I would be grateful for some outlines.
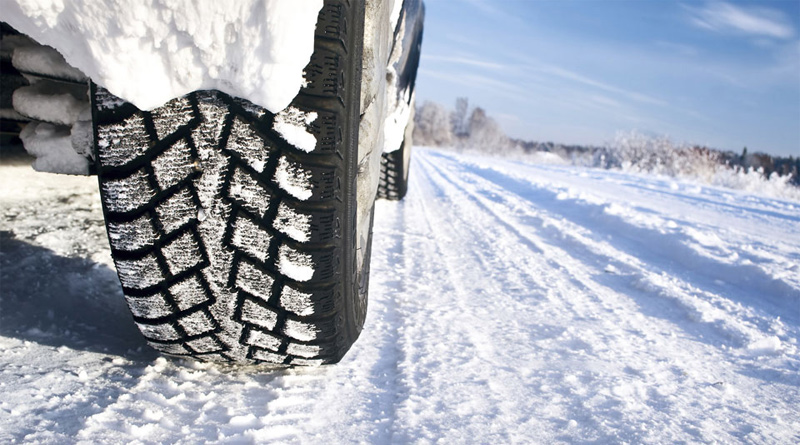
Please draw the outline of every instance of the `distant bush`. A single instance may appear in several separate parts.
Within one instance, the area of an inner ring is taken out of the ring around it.
[[[617,168],[621,170],[695,179],[705,183],[736,189],[765,193],[772,196],[800,199],[800,187],[794,187],[798,182],[797,168],[782,176],[774,167],[776,161],[770,156],[763,154],[751,155],[751,159],[758,160],[759,164],[752,163],[746,164],[747,156],[745,152],[738,163],[731,162],[731,154],[704,147],[679,145],[672,142],[669,138],[648,136],[635,132],[619,133],[613,142],[593,151],[593,166],[603,168]],[[777,158],[779,164],[786,165],[783,158]],[[769,165],[769,171],[764,167]]]
[[[456,110],[450,110],[437,103],[427,101],[417,108],[415,116],[415,127],[413,135],[415,144],[442,147],[450,147],[460,150],[477,151],[492,154],[506,154],[512,146],[508,138],[497,122],[493,119],[480,106],[470,110],[467,98],[459,98],[456,103]]]
[[[759,153],[748,153],[746,147],[741,155],[709,148],[675,143],[666,137],[655,137],[636,132],[618,133],[614,140],[602,146],[583,146],[525,141],[508,138],[497,123],[480,106],[470,109],[467,98],[458,98],[454,111],[434,102],[426,102],[416,110],[414,144],[450,148],[543,163],[568,163],[579,166],[612,169],[694,179],[705,183],[743,190],[764,192],[770,195],[800,200],[800,158],[781,158]]]

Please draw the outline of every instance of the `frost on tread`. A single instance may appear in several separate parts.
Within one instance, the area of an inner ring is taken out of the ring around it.
[[[213,361],[291,365],[332,363],[340,360],[360,332],[366,309],[366,287],[359,287],[359,274],[368,275],[368,264],[356,265],[355,184],[357,133],[359,96],[355,65],[360,48],[351,47],[361,40],[356,36],[359,7],[328,1],[319,18],[326,26],[316,31],[318,52],[339,55],[340,65],[335,66],[341,83],[332,83],[321,67],[325,88],[311,82],[293,103],[295,114],[314,117],[291,122],[303,143],[289,142],[275,115],[247,101],[214,91],[194,92],[147,113],[118,100],[102,88],[93,86],[92,94],[100,189],[112,252],[124,292],[136,324],[152,346],[164,353]]]

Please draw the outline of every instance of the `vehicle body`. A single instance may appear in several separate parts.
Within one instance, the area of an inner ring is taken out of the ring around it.
[[[400,200],[406,189],[414,91],[425,11],[421,1],[245,0],[220,7],[185,1],[156,2],[149,13],[132,0],[69,4],[56,14],[40,5],[4,0],[10,26],[4,25],[3,132],[19,131],[27,150],[37,158],[33,168],[56,173],[97,174],[112,254],[134,320],[151,345],[166,354],[223,362],[295,365],[334,363],[341,359],[361,332],[366,314],[372,222],[375,196]]]

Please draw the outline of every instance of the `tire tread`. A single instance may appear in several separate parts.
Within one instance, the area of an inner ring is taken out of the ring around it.
[[[197,91],[147,113],[119,100],[99,86],[92,87],[99,182],[111,249],[135,323],[152,346],[166,354],[245,363],[302,364],[333,363],[340,359],[358,335],[364,317],[349,319],[347,298],[358,289],[345,258],[355,255],[354,238],[344,236],[355,201],[353,150],[357,153],[357,141],[342,132],[343,123],[358,115],[357,81],[344,75],[360,76],[360,62],[347,52],[359,47],[349,32],[363,10],[363,3],[327,0],[320,14],[315,53],[309,67],[328,62],[291,105],[320,116],[309,129],[319,143],[310,154],[294,148],[273,130],[274,114],[245,100],[214,91]],[[302,196],[278,178],[286,168],[292,181],[302,179],[311,196]],[[306,233],[288,228],[287,215],[301,215]],[[310,301],[303,311],[285,302],[300,295]],[[230,303],[233,309],[226,314],[219,311],[218,306]],[[204,208],[211,190],[215,207]],[[225,223],[215,229],[207,219]],[[341,60],[349,60],[349,67],[341,67]],[[310,277],[304,266],[313,265]]]

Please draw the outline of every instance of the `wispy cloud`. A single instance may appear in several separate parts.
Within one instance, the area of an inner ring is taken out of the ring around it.
[[[668,104],[663,101],[647,95],[633,91],[631,91],[604,83],[565,69],[557,66],[549,65],[543,65],[536,68],[539,71],[568,80],[590,86],[608,92],[624,96],[635,101],[655,105],[664,106]]]
[[[466,3],[476,8],[488,16],[493,18],[501,22],[516,22],[520,21],[520,18],[507,12],[503,7],[503,2],[496,2],[484,0],[462,0]]]
[[[589,95],[588,100],[604,108],[618,108],[622,107],[622,103],[603,95],[598,94],[594,95]]]
[[[791,39],[795,34],[795,30],[786,16],[778,10],[761,7],[742,7],[723,2],[712,2],[701,8],[686,6],[690,14],[689,19],[692,24],[698,27],[718,32],[738,33],[758,37],[766,37],[778,39]]]
[[[502,64],[480,59],[476,57],[468,56],[447,56],[422,54],[423,60],[435,61],[459,64],[494,70],[504,70],[508,68],[507,66]]]
[[[676,55],[684,57],[694,57],[699,56],[700,52],[697,47],[690,45],[679,43],[661,40],[662,41],[656,41],[655,44],[660,50],[665,50]]]
[[[460,84],[472,88],[476,88],[517,101],[529,101],[529,95],[527,91],[519,85],[513,82],[504,81],[497,78],[492,78],[480,75],[469,73],[461,73],[449,71],[442,71],[426,69],[421,67],[419,70],[420,75],[447,81],[453,83]]]

